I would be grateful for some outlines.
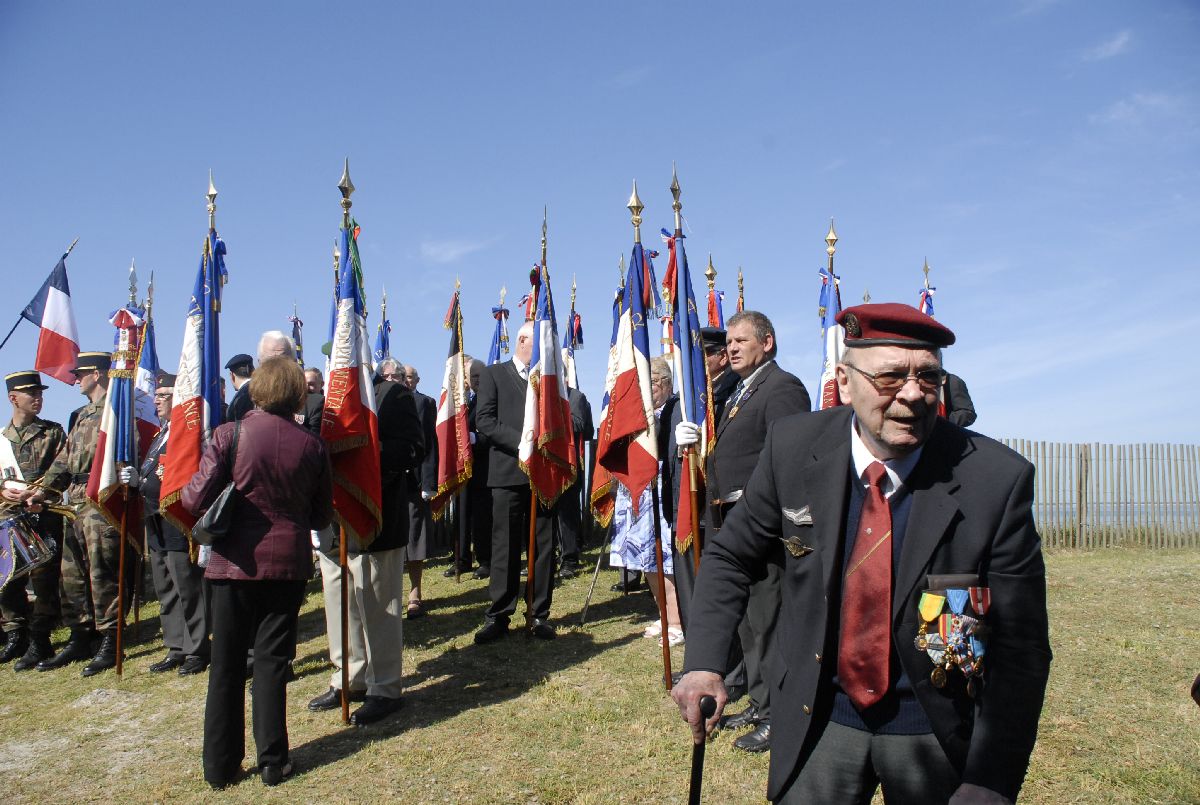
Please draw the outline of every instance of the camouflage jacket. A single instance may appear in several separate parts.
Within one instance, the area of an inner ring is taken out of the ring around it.
[[[0,433],[12,443],[12,448],[23,478],[30,481],[38,480],[45,474],[66,441],[66,437],[61,424],[36,418],[19,433],[11,421]]]
[[[59,451],[43,481],[45,485],[61,491],[65,489],[71,504],[80,504],[86,501],[87,475],[91,469],[98,441],[101,419],[107,395],[81,409],[73,427],[67,436],[65,444]]]

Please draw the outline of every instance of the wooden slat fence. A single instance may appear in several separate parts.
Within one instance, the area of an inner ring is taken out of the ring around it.
[[[1045,546],[1089,549],[1127,545],[1157,548],[1191,548],[1200,546],[1200,445],[1065,443],[1003,438],[1003,442],[1036,465],[1034,516]]]

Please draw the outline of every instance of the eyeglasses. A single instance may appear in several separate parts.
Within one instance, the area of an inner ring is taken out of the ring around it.
[[[867,372],[851,364],[843,364],[865,376],[880,393],[891,394],[898,393],[904,386],[910,378],[915,379],[920,389],[925,392],[937,391],[944,383],[947,373],[942,369],[928,369],[913,373],[898,371],[886,371],[875,373]]]
[[[168,393],[155,393],[154,398],[156,401],[161,400],[168,400],[173,398],[173,392]]]
[[[385,373],[381,376],[386,380],[393,381],[397,381],[403,379],[404,376],[398,373]]]

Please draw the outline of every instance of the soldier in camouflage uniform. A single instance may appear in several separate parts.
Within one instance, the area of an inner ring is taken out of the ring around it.
[[[82,392],[90,401],[79,413],[62,449],[43,480],[48,487],[66,491],[66,499],[79,513],[65,535],[62,565],[63,617],[72,629],[70,641],[56,656],[37,665],[39,671],[54,669],[88,657],[97,631],[103,636],[100,646],[81,674],[88,677],[115,666],[118,605],[119,534],[85,495],[98,440],[100,424],[106,400],[111,353],[105,352],[81,352],[77,359],[75,371]],[[126,586],[126,605],[131,600],[132,584]]]
[[[59,547],[53,560],[36,568],[28,577],[14,580],[0,592],[0,615],[4,620],[7,639],[0,656],[0,664],[15,660],[14,670],[26,671],[53,654],[49,636],[59,618],[59,565],[62,551]],[[5,473],[23,481],[36,481],[44,475],[67,438],[60,424],[38,418],[42,408],[42,393],[45,388],[37,371],[29,370],[8,374],[5,379],[9,400],[13,407],[13,418],[1,433],[7,444],[0,446],[0,465]],[[38,517],[37,532],[61,546],[62,522],[60,515],[43,512]],[[5,502],[14,504],[21,499],[23,488],[18,484],[7,484],[4,489]],[[32,587],[35,599],[31,607],[26,588]]]

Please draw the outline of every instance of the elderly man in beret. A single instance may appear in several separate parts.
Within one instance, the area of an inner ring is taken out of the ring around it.
[[[767,797],[778,803],[823,802],[868,803],[881,783],[886,803],[998,803],[1016,800],[1033,748],[1050,664],[1044,563],[1032,516],[1034,468],[1003,445],[937,417],[938,390],[945,378],[940,351],[954,342],[954,333],[914,308],[898,304],[868,304],[841,312],[847,349],[836,371],[843,406],[775,422],[741,502],[703,555],[688,636],[684,678],[672,693],[698,742],[716,725],[726,698],[720,675],[750,585],[772,563],[784,563],[779,637],[766,671],[777,694]],[[717,714],[703,723],[698,704],[704,694],[717,699]]]

